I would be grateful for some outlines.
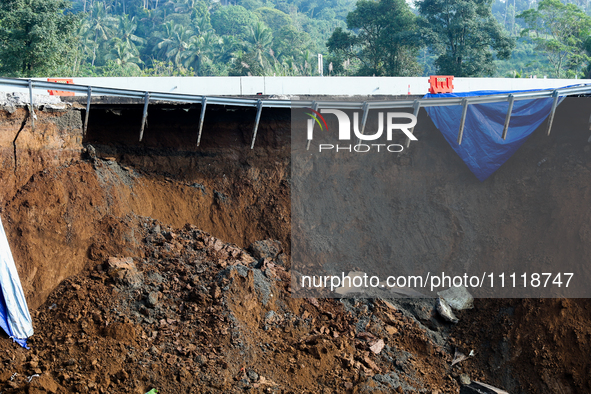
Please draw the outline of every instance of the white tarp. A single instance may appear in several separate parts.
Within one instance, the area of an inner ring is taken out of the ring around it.
[[[21,340],[17,342],[22,344],[24,340],[33,334],[32,322],[24,295],[19,277],[1,219],[0,220],[0,287],[2,300],[0,298],[0,326],[14,339]]]

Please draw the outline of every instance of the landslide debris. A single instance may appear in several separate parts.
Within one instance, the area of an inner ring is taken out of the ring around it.
[[[367,299],[297,299],[290,296],[289,262],[278,241],[265,240],[254,243],[248,252],[189,225],[181,229],[173,229],[148,218],[128,218],[126,226],[135,226],[144,241],[132,256],[99,256],[100,263],[79,275],[65,280],[33,315],[36,333],[29,341],[32,350],[20,349],[7,338],[0,338],[0,392],[5,393],[145,393],[155,387],[162,393],[366,393],[417,392],[430,393],[457,392],[460,384],[449,374],[453,351],[443,341],[451,325],[434,318],[434,300],[418,301]],[[416,316],[423,316],[430,329],[418,321]]]

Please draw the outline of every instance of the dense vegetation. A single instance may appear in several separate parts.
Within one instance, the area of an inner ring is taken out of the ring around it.
[[[319,75],[318,54],[323,54],[323,75],[394,75],[415,76],[439,73],[460,76],[510,76],[589,77],[591,19],[588,1],[529,0],[419,0],[412,6],[403,0],[73,0],[3,0],[0,4],[0,74],[7,76],[57,76],[232,75]]]

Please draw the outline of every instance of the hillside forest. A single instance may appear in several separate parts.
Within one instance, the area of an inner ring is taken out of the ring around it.
[[[7,77],[53,76],[72,77],[95,76],[334,76],[339,75],[392,76],[424,76],[438,74],[472,77],[510,77],[589,78],[591,74],[591,8],[589,0],[420,0],[413,2],[402,0],[55,0],[3,0],[0,6],[0,74]]]

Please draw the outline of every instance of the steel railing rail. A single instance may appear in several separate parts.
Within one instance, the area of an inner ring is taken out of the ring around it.
[[[251,150],[254,146],[259,122],[263,108],[313,108],[317,110],[324,108],[332,108],[358,110],[362,110],[363,114],[361,130],[364,130],[369,110],[399,108],[411,108],[415,117],[421,107],[462,105],[463,109],[457,141],[461,145],[466,115],[469,105],[502,102],[510,102],[505,121],[502,139],[506,139],[507,132],[514,101],[532,99],[553,98],[553,104],[548,120],[548,136],[550,133],[555,111],[560,97],[574,95],[591,94],[591,85],[578,85],[560,88],[466,97],[447,97],[423,98],[411,100],[377,101],[365,101],[361,102],[345,101],[284,100],[266,99],[257,99],[155,92],[93,86],[41,81],[29,79],[0,78],[0,86],[25,89],[29,89],[31,116],[34,120],[33,90],[59,90],[77,93],[88,96],[84,126],[84,133],[86,133],[91,100],[91,95],[131,98],[145,101],[140,134],[140,142],[142,139],[150,100],[200,104],[202,108],[199,125],[198,147],[201,139],[206,105],[219,105],[257,108],[257,112],[251,145]],[[411,140],[407,139],[407,148]]]

